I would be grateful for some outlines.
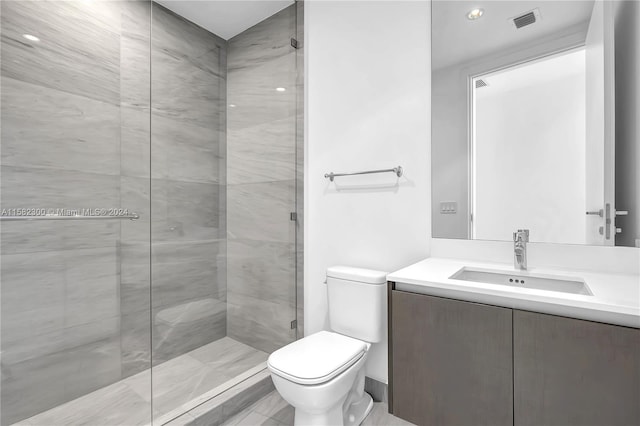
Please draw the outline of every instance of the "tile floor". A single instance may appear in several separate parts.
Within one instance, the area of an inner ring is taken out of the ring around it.
[[[161,424],[184,411],[191,401],[201,398],[207,393],[225,387],[227,383],[261,365],[266,361],[268,354],[229,338],[225,337],[161,364],[153,368],[153,401],[154,423]],[[151,419],[151,372],[147,370],[20,422],[15,425],[33,426],[88,425],[92,426],[123,425],[132,426],[149,424]]]
[[[227,421],[222,426],[288,426],[293,425],[294,415],[294,409],[286,402],[281,398],[277,391],[274,391],[269,394],[258,401],[248,408]],[[396,417],[387,412],[387,405],[384,403],[374,403],[374,408],[362,424],[364,426],[411,426],[412,424]]]

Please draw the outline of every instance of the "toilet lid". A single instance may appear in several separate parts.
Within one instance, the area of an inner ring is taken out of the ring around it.
[[[326,331],[321,331],[294,342],[272,353],[268,360],[268,365],[271,371],[294,382],[302,384],[317,384],[327,382],[344,371],[360,359],[366,352],[368,345],[362,341],[335,333]]]

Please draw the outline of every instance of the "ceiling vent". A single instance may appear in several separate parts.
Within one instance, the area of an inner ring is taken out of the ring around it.
[[[485,80],[481,79],[476,79],[475,82],[475,87],[476,89],[489,86],[488,85],[488,84]]]
[[[540,20],[540,13],[538,9],[534,9],[534,10],[527,12],[516,17],[510,19],[515,27],[516,29],[520,29],[526,26],[532,25]]]

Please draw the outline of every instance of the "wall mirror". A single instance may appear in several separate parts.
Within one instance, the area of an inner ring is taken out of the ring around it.
[[[510,240],[516,229],[529,229],[531,242],[632,246],[640,246],[639,154],[637,124],[639,88],[637,72],[639,29],[629,10],[640,7],[635,1],[441,1],[432,2],[432,236],[439,238]]]

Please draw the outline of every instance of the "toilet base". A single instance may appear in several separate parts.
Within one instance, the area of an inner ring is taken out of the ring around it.
[[[348,409],[344,414],[344,418],[343,420],[345,426],[352,426],[360,425],[371,411],[373,407],[373,399],[368,393],[364,392],[362,398],[358,401],[351,404]]]
[[[335,406],[331,409],[323,413],[308,413],[298,409],[295,410],[294,426],[356,426],[360,425],[371,411],[373,407],[373,400],[371,396],[365,392],[359,400],[350,404],[347,410],[344,413],[340,404]]]
[[[294,420],[294,426],[343,426],[342,409],[340,404],[333,407],[333,408],[321,413],[311,413],[303,411],[298,408],[295,409]]]

